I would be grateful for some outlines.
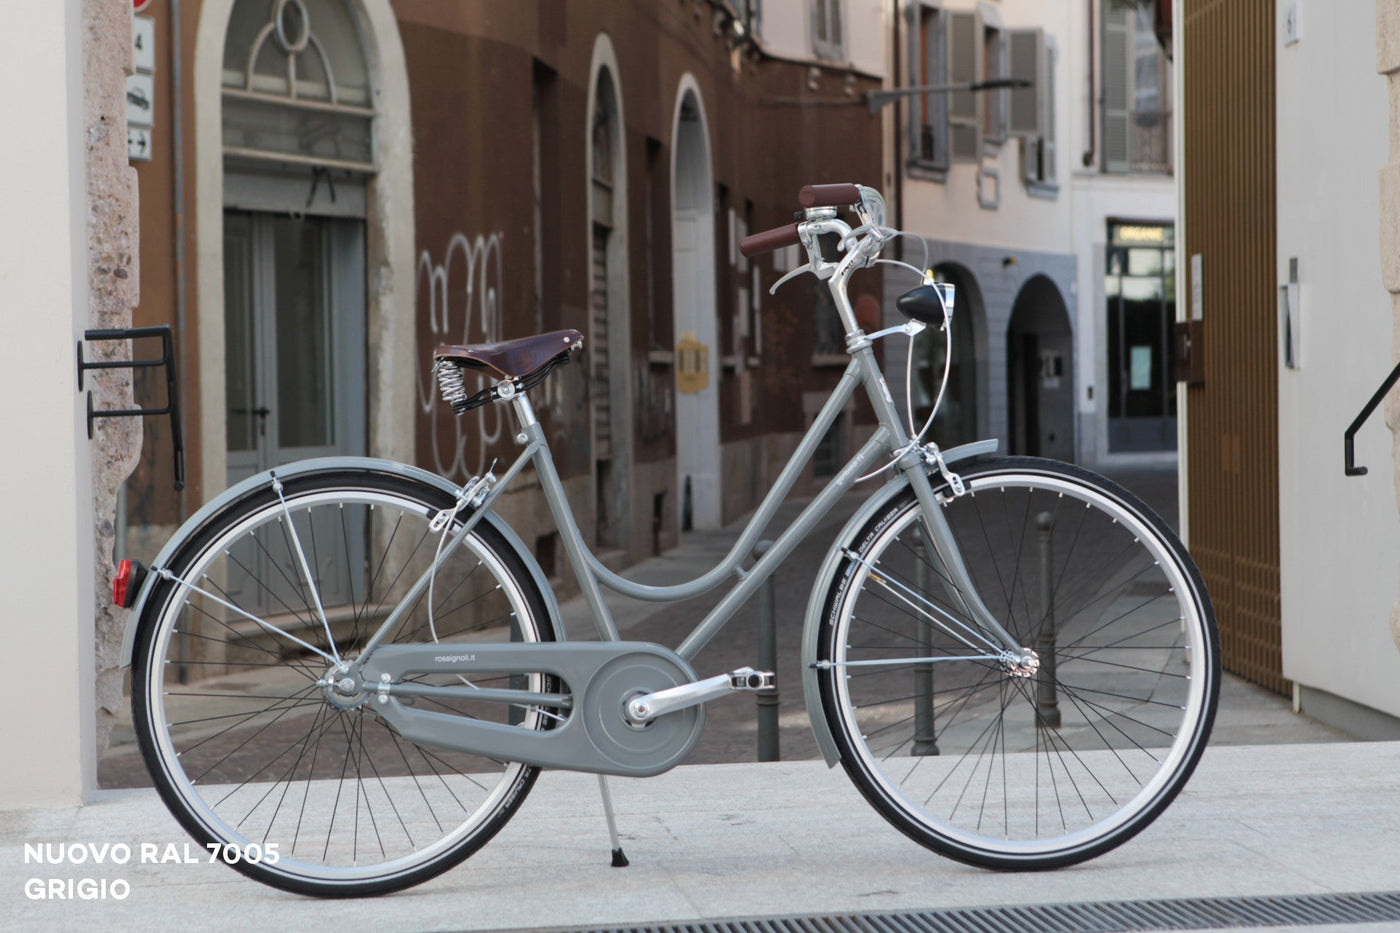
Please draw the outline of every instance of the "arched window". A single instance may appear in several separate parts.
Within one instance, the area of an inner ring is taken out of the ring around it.
[[[372,140],[374,114],[368,65],[355,18],[343,0],[237,0],[226,33],[222,73],[223,150],[226,159],[297,164],[367,173],[375,171]]]

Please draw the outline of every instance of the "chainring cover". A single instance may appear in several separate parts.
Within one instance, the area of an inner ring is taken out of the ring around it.
[[[650,651],[633,652],[616,657],[600,668],[587,685],[581,711],[588,736],[598,752],[618,766],[618,773],[656,774],[669,769],[684,760],[698,739],[704,724],[704,704],[673,712],[641,725],[634,725],[625,717],[625,704],[637,694],[650,693],[693,682],[697,677],[679,656]]]

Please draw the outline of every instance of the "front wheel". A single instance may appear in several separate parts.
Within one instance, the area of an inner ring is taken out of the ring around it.
[[[132,671],[133,725],[152,780],[170,810],[193,836],[231,866],[273,887],[319,896],[360,896],[397,890],[425,880],[460,862],[494,835],[523,801],[537,775],[535,766],[419,745],[404,739],[378,716],[372,684],[350,690],[336,659],[352,664],[402,600],[406,610],[383,636],[386,643],[538,642],[555,640],[544,600],[517,552],[490,524],[479,523],[437,569],[433,587],[410,600],[404,598],[460,525],[460,517],[435,530],[432,519],[455,504],[448,492],[412,479],[369,471],[343,470],[305,473],[253,490],[210,519],[172,556],[139,621]],[[456,693],[416,701],[432,710],[530,729],[547,729],[558,716],[544,709],[475,700],[462,687],[549,690],[553,679],[543,674],[486,674],[418,675],[413,683],[452,687]]]
[[[897,828],[930,849],[968,863],[996,869],[1047,869],[1087,860],[1128,840],[1157,817],[1187,781],[1209,737],[1219,690],[1218,638],[1209,599],[1191,558],[1165,523],[1133,495],[1101,477],[1068,464],[1010,457],[960,465],[968,494],[938,489],[943,511],[979,596],[1026,653],[1019,664],[998,655],[974,620],[930,538],[912,490],[897,496],[858,533],[828,593],[818,646],[819,682],[826,717],[849,775],[868,800]]]

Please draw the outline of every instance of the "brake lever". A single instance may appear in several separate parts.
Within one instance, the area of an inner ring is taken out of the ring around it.
[[[868,223],[854,229],[841,240],[840,247],[843,252],[847,251],[852,243],[858,243],[860,237],[869,234],[874,235],[882,248],[897,232],[890,228],[874,224]]]
[[[812,268],[809,262],[792,270],[780,278],[771,286],[769,291],[770,295],[774,295],[779,288],[790,279],[806,272],[816,272]]]

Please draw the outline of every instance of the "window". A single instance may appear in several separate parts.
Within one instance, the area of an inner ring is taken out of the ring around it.
[[[817,57],[829,60],[840,60],[844,57],[841,9],[841,0],[811,0],[813,39],[813,51]]]
[[[1171,65],[1157,42],[1153,27],[1151,6],[1122,0],[1104,0],[1102,44],[1102,170],[1115,173],[1172,173]]]
[[[1010,78],[1031,82],[1031,87],[1013,90],[1008,93],[1008,132],[1021,140],[1022,178],[1033,194],[1053,195],[1055,190],[1055,124],[1054,117],[1056,49],[1052,39],[1038,29],[1030,30],[1012,30],[1007,33]]]
[[[908,7],[909,29],[909,59],[908,80],[911,87],[937,86],[948,83],[947,42],[945,34],[945,20],[940,10],[926,3],[913,3]],[[932,93],[912,98],[909,123],[909,150],[911,164],[936,170],[946,170],[949,160],[948,96],[944,93]]]
[[[222,67],[222,128],[224,155],[241,161],[286,163],[364,173],[373,172],[372,125],[374,113],[367,60],[351,12],[338,0],[298,0],[270,6],[256,0],[240,0],[231,11]]]
[[[947,11],[947,44],[948,80],[950,84],[972,84],[980,80],[982,72],[983,41],[979,18],[975,12]],[[950,156],[954,162],[971,162],[980,160],[982,127],[981,108],[983,95],[965,90],[948,93],[948,109]]]
[[[1007,75],[1007,58],[1003,33],[999,25],[984,23],[983,31],[982,80],[989,81],[1004,79]],[[1006,89],[980,92],[983,99],[983,137],[988,143],[999,145],[1006,140]]]

